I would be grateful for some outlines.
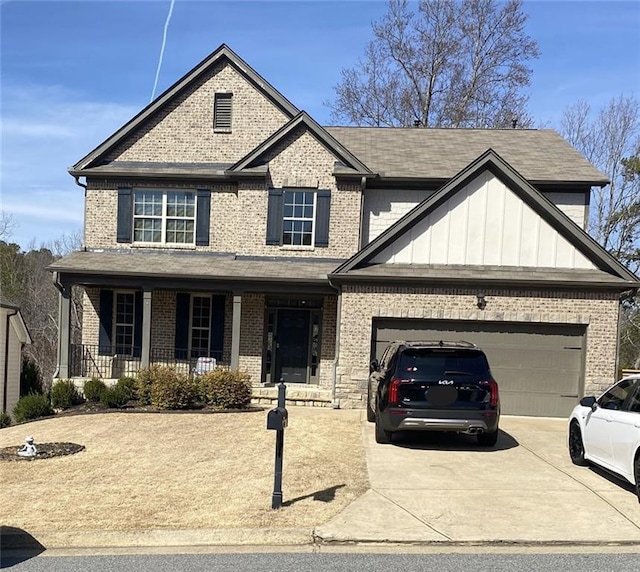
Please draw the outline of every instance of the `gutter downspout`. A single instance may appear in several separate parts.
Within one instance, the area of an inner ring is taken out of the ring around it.
[[[9,351],[10,347],[10,334],[9,330],[10,322],[11,317],[18,315],[18,310],[14,310],[12,314],[8,313],[6,317],[5,330],[5,344],[4,367],[3,397],[3,405],[2,409],[3,413],[7,413],[8,376]]]
[[[84,189],[84,214],[83,223],[82,246],[84,250],[86,243],[86,229],[87,211],[86,213],[87,205],[87,200],[86,202],[87,194],[87,184],[80,183],[78,175],[72,175],[74,179],[76,185]]]

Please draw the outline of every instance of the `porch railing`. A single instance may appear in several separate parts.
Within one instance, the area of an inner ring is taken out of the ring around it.
[[[141,360],[141,348],[135,347],[131,348],[125,353],[116,353],[110,348],[105,348],[98,345],[78,344],[72,344],[70,350],[70,377],[95,377],[111,379],[134,375],[142,367]],[[170,367],[181,373],[189,374],[193,372],[199,356],[189,356],[188,350],[175,350],[151,348],[150,355],[150,365],[162,365]],[[214,357],[218,365],[222,365],[222,352],[212,352],[207,356],[201,357]],[[176,358],[176,354],[181,357]]]

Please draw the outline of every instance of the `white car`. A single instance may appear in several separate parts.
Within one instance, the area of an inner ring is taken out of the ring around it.
[[[577,465],[586,465],[591,462],[622,477],[634,485],[640,503],[640,374],[622,379],[598,397],[583,397],[570,415],[568,433],[568,448],[572,462]]]

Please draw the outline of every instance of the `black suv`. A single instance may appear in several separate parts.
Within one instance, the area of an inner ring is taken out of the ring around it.
[[[371,364],[368,389],[367,420],[375,423],[375,434],[377,443],[390,443],[394,432],[407,430],[430,431],[453,431],[477,436],[478,445],[493,446],[497,441],[500,410],[498,386],[492,376],[486,356],[476,345],[466,342],[418,342],[396,341],[388,345],[379,362],[375,359]]]

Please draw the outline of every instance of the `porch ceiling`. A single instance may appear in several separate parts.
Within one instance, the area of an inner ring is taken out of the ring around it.
[[[109,284],[136,287],[150,286],[172,288],[185,288],[202,287],[204,283],[223,289],[250,291],[263,291],[267,290],[335,293],[334,289],[330,286],[327,275],[338,267],[343,260],[319,260],[265,257],[244,257],[206,253],[197,253],[142,251],[92,252],[78,251],[70,254],[52,264],[48,269],[59,274],[61,282],[68,284]]]

